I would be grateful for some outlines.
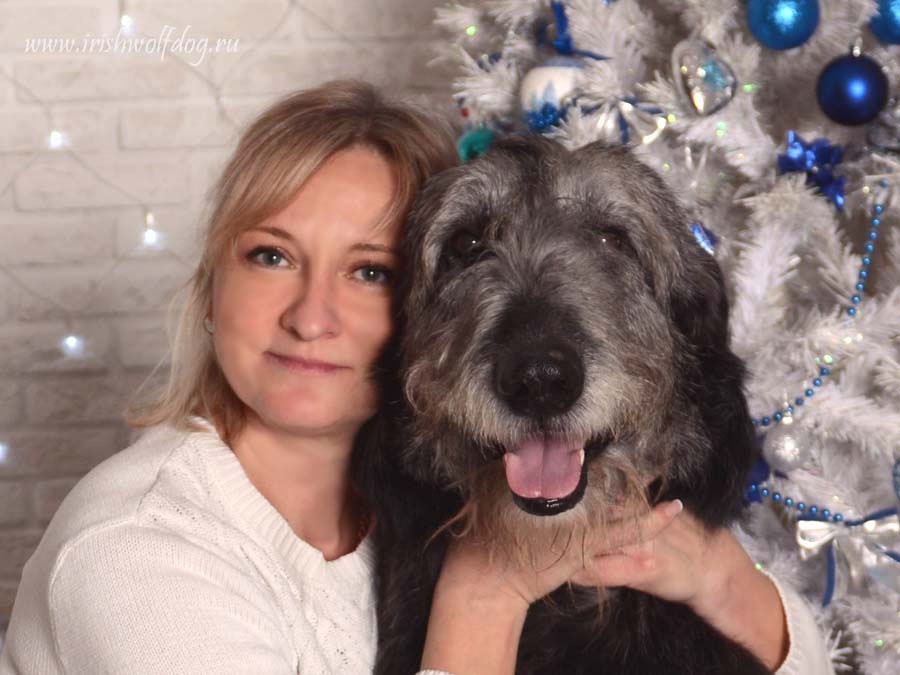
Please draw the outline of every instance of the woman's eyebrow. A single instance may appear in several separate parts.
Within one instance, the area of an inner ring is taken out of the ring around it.
[[[396,249],[384,245],[371,243],[358,243],[351,246],[351,250],[373,251],[382,252],[392,255],[398,255]]]
[[[261,231],[269,233],[277,237],[288,240],[292,242],[295,241],[293,235],[287,231],[276,226],[264,225],[248,228],[251,231]]]

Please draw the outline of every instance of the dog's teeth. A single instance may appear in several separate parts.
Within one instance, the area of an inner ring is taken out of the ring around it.
[[[583,448],[579,450],[579,466],[583,466],[585,458],[585,451]]]

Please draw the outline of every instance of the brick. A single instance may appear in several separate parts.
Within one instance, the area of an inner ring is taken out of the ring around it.
[[[203,200],[208,192],[218,179],[226,164],[230,154],[229,149],[203,149],[192,152],[190,159],[190,166],[192,194],[195,200]]]
[[[63,60],[58,57],[30,56],[14,60],[12,75],[42,101],[79,101],[157,97],[171,98],[194,94],[209,94],[200,80],[191,76],[189,69],[172,59],[160,59],[159,55],[108,53],[85,56],[68,56]],[[17,98],[24,103],[31,103],[34,99],[20,90]]]
[[[122,147],[130,149],[204,146],[229,146],[236,143],[238,131],[236,126],[227,116],[223,116],[212,101],[204,104],[184,104],[165,106],[156,105],[134,106],[120,110],[121,136]]]
[[[332,39],[336,37],[359,38],[392,38],[416,36],[426,37],[433,36],[436,32],[433,26],[436,7],[444,4],[444,0],[381,0],[377,2],[364,2],[352,3],[352,11],[349,3],[330,0],[305,0],[298,10],[298,20],[306,37],[317,39]]]
[[[99,428],[81,428],[38,431],[13,431],[0,434],[0,440],[7,448],[5,461],[0,462],[0,476],[9,477],[39,475],[43,478],[81,476],[121,448],[118,438],[119,430],[114,426]]]
[[[51,121],[41,108],[12,110],[0,113],[0,152],[19,152],[39,150],[50,150],[48,146],[49,135],[52,130],[57,130],[65,134],[68,144],[80,150],[111,148],[116,146],[116,111],[108,106],[54,108]]]
[[[118,343],[119,355],[122,365],[129,368],[138,367],[155,367],[168,353],[168,344],[164,316],[152,318],[137,318],[120,320],[118,327]]]
[[[27,384],[25,392],[26,417],[31,424],[54,424],[76,422],[80,423],[113,422],[120,420],[136,390],[146,377],[145,373],[124,375],[86,376],[75,378],[58,378],[34,380]]]
[[[0,481],[0,527],[20,526],[26,522],[30,515],[31,485],[16,481]]]
[[[150,244],[144,242],[145,224],[145,211],[135,209],[121,209],[118,215],[116,231],[116,254],[121,257],[136,258],[148,258],[163,257],[172,254],[185,261],[194,261],[200,248],[200,226],[202,215],[200,208],[191,204],[184,205],[151,207],[154,218],[154,228],[158,234],[158,241]]]
[[[32,531],[6,531],[0,539],[0,578],[11,580],[16,580],[20,577],[22,569],[36,547],[43,533]]]
[[[214,48],[217,38],[229,38],[237,40],[238,49],[241,44],[259,40],[269,34],[286,13],[289,4],[284,0],[244,0],[232,3],[197,1],[186,3],[180,0],[132,0],[128,5],[128,11],[141,33],[157,37],[166,26],[172,27],[173,40],[184,35],[186,39],[192,38],[196,40],[207,39],[210,49]],[[179,52],[181,57],[193,63],[198,59],[199,51],[192,53]],[[187,27],[191,29],[185,34]]]
[[[222,82],[222,92],[227,95],[249,95],[276,94],[319,84],[324,81],[337,78],[356,77],[368,80],[377,85],[400,89],[411,87],[432,87],[445,73],[443,69],[429,68],[427,64],[434,56],[433,44],[426,42],[393,43],[379,42],[358,43],[349,47],[345,41],[316,42],[301,44],[277,44],[246,56],[212,55],[213,79]]]
[[[43,525],[48,524],[64,499],[80,478],[63,478],[40,481],[36,484],[34,488],[35,511],[38,521]]]
[[[62,266],[48,270],[23,269],[17,274],[23,285],[31,291],[15,288],[13,292],[13,311],[18,318],[27,321],[36,321],[67,317],[74,313],[81,316],[99,316],[122,312],[134,313],[164,308],[191,273],[187,265],[176,260],[125,260],[99,269],[95,266]]]
[[[92,2],[83,0],[75,2],[70,1],[62,2],[31,1],[25,2],[6,2],[3,6],[3,20],[0,24],[0,50],[24,52],[26,40],[46,38],[82,38],[87,34],[98,35],[115,23],[114,3],[99,1]]]
[[[2,211],[0,215],[0,265],[11,266],[35,264],[49,264],[78,262],[109,259],[113,252],[112,246],[115,223],[115,214],[108,212],[62,212],[28,213],[13,211]]]
[[[146,152],[134,153],[80,153],[81,159],[90,169],[66,155],[43,157],[21,171],[14,180],[15,202],[20,209],[28,210],[135,205],[139,199],[145,203],[175,203],[184,201],[189,193],[184,161],[165,151],[157,153]]]
[[[69,327],[60,322],[38,324],[30,323],[8,323],[0,326],[0,373],[27,374],[39,373],[100,371],[106,369],[111,345],[111,327],[104,322],[92,321],[77,321]],[[71,346],[66,345],[63,341],[67,336],[75,336],[81,341]]]
[[[19,383],[11,380],[0,380],[0,425],[8,427],[20,420],[22,413],[22,397],[21,388]]]

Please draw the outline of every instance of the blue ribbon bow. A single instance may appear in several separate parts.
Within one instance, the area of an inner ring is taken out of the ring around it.
[[[842,210],[845,202],[845,177],[834,175],[834,169],[842,162],[843,148],[837,145],[832,145],[824,138],[808,143],[794,131],[789,131],[787,137],[787,146],[785,154],[778,155],[777,160],[779,174],[801,171],[806,173],[808,185],[813,185],[835,205],[838,210]]]
[[[586,50],[575,49],[573,39],[568,30],[568,20],[563,2],[554,0],[551,4],[556,25],[556,36],[552,41],[552,46],[558,54],[566,56],[581,56],[598,60],[604,60],[608,57]],[[547,23],[541,23],[538,27],[537,41],[540,46],[547,46]]]

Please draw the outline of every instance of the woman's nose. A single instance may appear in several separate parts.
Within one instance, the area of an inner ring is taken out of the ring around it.
[[[298,282],[292,298],[281,319],[282,327],[298,336],[301,340],[314,340],[321,337],[337,335],[340,329],[337,308],[336,288],[333,277],[320,273],[304,275]]]

